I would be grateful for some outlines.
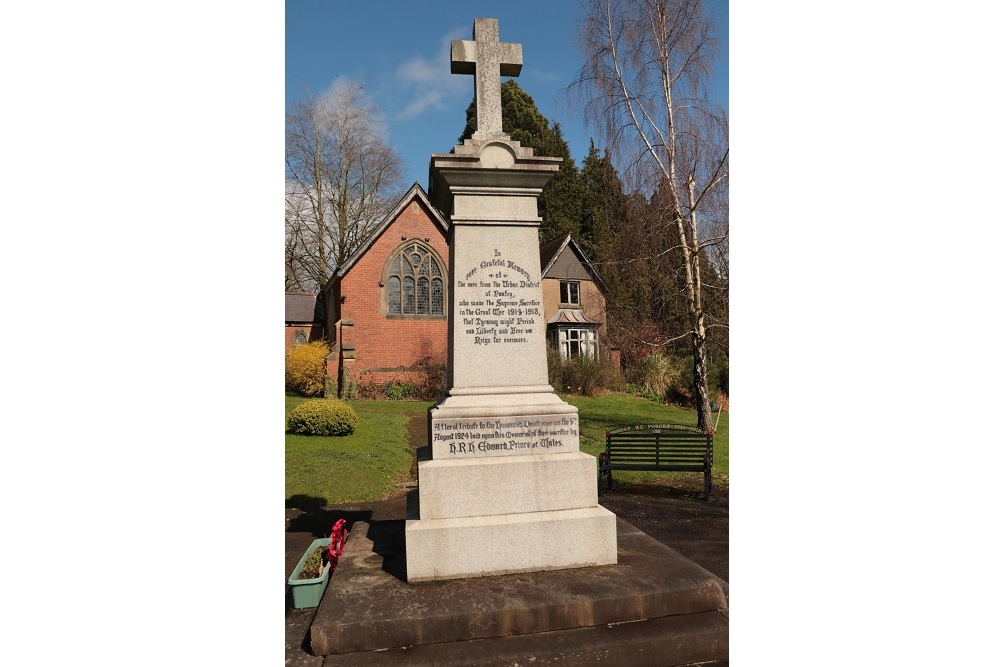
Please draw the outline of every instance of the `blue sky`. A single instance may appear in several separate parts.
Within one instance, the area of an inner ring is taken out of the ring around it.
[[[522,43],[524,64],[518,80],[548,120],[560,123],[575,161],[579,166],[596,131],[586,129],[581,113],[567,106],[565,91],[579,71],[577,0],[539,1],[510,0],[502,3],[477,0],[420,3],[397,1],[342,3],[314,0],[287,0],[285,8],[285,84],[286,106],[305,97],[307,89],[317,95],[329,88],[338,77],[360,82],[378,107],[389,130],[388,142],[403,156],[406,185],[416,181],[426,188],[429,155],[450,151],[465,125],[465,110],[473,94],[473,76],[449,74],[450,40],[471,38],[475,17],[498,18],[501,41]],[[710,91],[711,98],[728,106],[728,1],[712,0],[706,5],[719,16],[719,35],[724,43]]]

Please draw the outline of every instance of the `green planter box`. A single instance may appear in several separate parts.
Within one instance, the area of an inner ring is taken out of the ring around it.
[[[326,562],[321,577],[301,580],[297,579],[309,554],[319,547],[329,546],[331,538],[324,538],[314,540],[311,545],[302,556],[288,579],[288,583],[292,591],[294,608],[299,609],[317,607],[324,593],[328,583],[330,574],[330,564]]]

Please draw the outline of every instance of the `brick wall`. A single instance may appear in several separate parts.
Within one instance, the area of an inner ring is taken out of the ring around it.
[[[332,301],[343,301],[333,305],[339,309],[339,319],[352,321],[353,326],[342,326],[339,332],[330,331],[330,339],[342,344],[353,344],[355,360],[347,362],[354,382],[363,374],[383,382],[393,379],[413,381],[419,378],[403,375],[402,370],[429,356],[438,363],[447,363],[448,321],[441,317],[390,318],[386,316],[382,293],[385,288],[380,286],[386,259],[404,243],[419,240],[435,250],[441,261],[442,272],[447,275],[448,250],[445,237],[421,202],[414,198],[340,281],[339,290],[331,290]],[[447,312],[451,285],[445,285],[445,308]],[[338,378],[335,362],[327,365],[331,376]]]
[[[307,342],[323,339],[323,329],[322,325],[317,324],[313,325],[286,325],[285,330],[285,335],[286,347],[290,346],[294,341],[297,333],[301,332],[306,335]]]

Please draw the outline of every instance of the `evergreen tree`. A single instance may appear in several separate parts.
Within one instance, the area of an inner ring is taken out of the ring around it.
[[[615,231],[625,218],[626,212],[626,200],[620,179],[607,153],[601,158],[591,138],[588,156],[584,160],[580,178],[580,182],[584,195],[582,206],[580,230],[578,240],[585,251],[603,274],[606,266],[609,274],[604,276],[606,282],[613,279],[615,250]]]

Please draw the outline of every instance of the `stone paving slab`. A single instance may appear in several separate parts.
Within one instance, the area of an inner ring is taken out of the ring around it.
[[[406,583],[402,521],[379,522],[376,526],[361,522],[354,524],[344,555],[317,610],[310,632],[311,649],[315,656],[550,632],[672,616],[693,615],[711,612],[728,626],[728,620],[717,612],[728,608],[722,580],[630,525],[617,520],[619,563],[615,565],[444,581]],[[710,655],[701,660],[719,659]]]
[[[571,667],[591,667],[597,663],[619,667],[722,667],[728,664],[728,621],[718,612],[702,612],[697,614],[663,617],[646,621],[596,626],[549,632],[399,648],[382,651],[366,651],[329,655],[324,658],[322,667],[431,667],[508,667],[516,665]]]

